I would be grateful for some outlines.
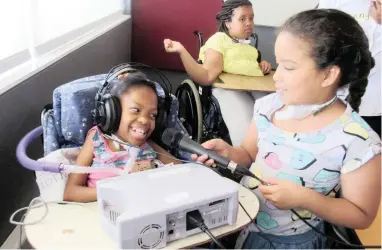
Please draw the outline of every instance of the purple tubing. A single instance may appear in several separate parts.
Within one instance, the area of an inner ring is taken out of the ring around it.
[[[46,162],[39,162],[35,160],[29,158],[26,153],[26,150],[30,143],[42,134],[43,130],[41,125],[28,133],[21,139],[17,147],[16,152],[16,156],[19,163],[25,168],[36,171],[45,171],[57,173],[61,172],[63,170],[63,166],[62,163]]]

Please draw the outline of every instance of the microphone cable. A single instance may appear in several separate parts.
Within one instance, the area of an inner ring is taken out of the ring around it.
[[[360,245],[343,242],[343,241],[335,239],[335,238],[330,236],[319,230],[311,224],[304,218],[299,215],[294,209],[290,209],[290,211],[294,214],[302,221],[313,230],[325,238],[330,240],[338,244],[345,246],[362,249],[366,248],[375,249],[381,249],[382,245]],[[209,167],[199,162],[195,162],[178,159],[177,158],[168,156],[157,152],[157,153],[166,157],[178,160],[187,163],[192,163],[202,165],[209,168],[213,170],[213,167]],[[248,173],[250,173],[250,177],[254,178],[264,185],[269,185],[269,184],[265,182],[260,178],[255,175],[251,172]],[[256,219],[252,219],[248,212],[245,209],[243,205],[242,205],[239,200],[239,204],[250,219],[252,224],[252,222]],[[258,227],[259,231],[263,233],[262,237],[266,238],[264,232]],[[275,248],[272,243],[268,238],[267,240],[271,245],[274,249],[276,249]],[[220,172],[216,171],[214,172],[218,173],[221,177],[222,176]],[[243,173],[236,173],[244,176],[246,175]],[[217,164],[218,167],[223,168],[225,167],[222,167]],[[255,225],[257,225],[256,222]]]
[[[250,225],[252,222],[263,235],[260,235],[264,238],[269,242],[272,248],[272,249],[276,249],[271,240],[267,239],[269,238],[265,236],[265,232],[255,223],[254,223],[256,218],[256,217],[252,219],[252,217],[250,215],[241,203],[239,200],[239,205],[241,206],[243,210],[249,218],[250,220]]]
[[[213,167],[209,167],[199,162],[189,161],[180,159],[166,155],[162,153],[156,152],[157,153],[160,155],[176,160],[186,163],[191,163],[203,166],[204,167],[206,167],[213,171],[222,177],[224,177],[217,169]],[[239,200],[238,202],[239,204],[250,220],[249,224],[253,223],[255,221],[256,217],[252,219],[252,218],[250,215]],[[272,248],[272,249],[276,249],[270,240],[265,236],[265,232],[255,223],[255,225],[261,233],[263,233],[262,237],[264,237],[270,244]],[[260,179],[257,179],[261,182],[266,183]],[[218,245],[214,240],[213,242]],[[221,168],[220,165],[219,167]]]
[[[198,227],[200,230],[208,235],[214,243],[222,249],[226,249],[222,243],[215,237],[204,223],[203,217],[199,211],[200,210],[195,210],[190,212],[186,214],[187,225],[189,225],[195,228]]]
[[[204,221],[199,211],[195,210],[187,214],[187,223],[194,226],[199,228],[202,232],[206,233],[216,245],[223,249],[226,249],[222,243],[216,238],[204,223]],[[218,170],[211,168],[201,163],[179,159],[156,151],[153,151],[156,153],[163,156],[168,158],[186,163],[191,163],[200,165],[208,168],[217,173],[221,176],[221,175],[218,171]],[[130,147],[135,147],[121,140],[116,140],[116,139],[112,137],[107,135],[102,135],[106,138],[119,143],[122,144],[126,145]]]
[[[368,246],[364,245],[360,245],[344,242],[336,239],[326,234],[320,230],[319,230],[311,224],[304,218],[299,215],[294,209],[290,209],[290,211],[306,224],[308,226],[313,230],[325,238],[330,240],[336,243],[346,246],[357,248],[362,248],[360,249],[366,248],[381,249],[382,246],[380,245],[372,245]],[[265,182],[260,178],[255,175],[251,172],[249,172],[250,174],[249,176],[256,179],[257,180],[262,184],[265,185],[269,185],[269,184]],[[242,174],[243,176],[243,172],[238,174]]]
[[[330,236],[319,230],[311,224],[304,218],[299,215],[294,209],[290,209],[290,211],[294,214],[308,226],[313,230],[325,238],[342,245],[351,247],[356,248],[364,248],[377,249],[381,249],[381,245],[369,245],[371,246],[353,244],[344,242],[336,239]],[[187,163],[192,163],[201,165],[207,167],[222,176],[220,172],[219,173],[216,169],[216,172],[213,167],[209,167],[199,162],[189,161],[180,159],[173,157],[167,155],[162,153],[156,152],[156,153],[165,157]],[[238,171],[237,174],[239,174],[243,176],[248,176],[253,178],[257,180],[262,184],[265,185],[269,185],[269,184],[265,182],[260,178],[256,176],[256,175],[249,171],[245,173],[241,172]],[[219,167],[224,169],[226,169],[218,164],[215,164]],[[239,203],[243,209],[244,207],[239,201]],[[250,216],[248,217],[252,220],[250,221],[253,222],[252,218]],[[246,211],[245,209],[243,210],[249,215]],[[269,240],[268,241],[272,244]],[[265,234],[264,231],[263,234]],[[261,232],[260,228],[259,229]]]

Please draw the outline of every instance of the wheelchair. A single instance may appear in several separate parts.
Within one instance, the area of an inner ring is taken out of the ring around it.
[[[91,127],[95,126],[94,120],[95,96],[104,81],[107,74],[101,74],[78,79],[62,85],[56,88],[53,93],[53,103],[45,105],[41,113],[41,121],[43,133],[41,137],[44,148],[44,156],[58,149],[80,147],[84,142],[88,132]],[[161,128],[155,130],[151,137],[153,141],[170,151],[166,147],[161,141],[161,134],[163,127],[176,129],[187,135],[187,131],[182,125],[180,121],[177,117],[179,104],[175,96],[169,93],[171,101],[167,115]],[[169,83],[160,84],[155,81],[157,93],[161,97],[165,97],[165,92],[170,93],[171,85],[166,87]],[[190,154],[181,150],[171,151],[177,157],[183,160],[190,160]]]
[[[218,101],[212,94],[212,86],[202,86],[195,83],[190,79],[185,79],[176,90],[175,95],[180,104],[179,115],[179,119],[186,130],[193,140],[199,143],[216,138],[220,138],[226,141],[228,143],[232,145],[228,129],[223,119]],[[250,36],[251,45],[257,48],[258,46],[258,35],[255,33]],[[198,36],[199,50],[203,45],[203,34],[197,30],[193,33]],[[261,62],[261,54],[259,50],[258,62]],[[203,62],[199,61],[197,62],[201,64]]]

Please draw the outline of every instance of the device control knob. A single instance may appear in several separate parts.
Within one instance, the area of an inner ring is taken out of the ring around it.
[[[175,226],[175,219],[171,218],[168,220],[168,224],[172,226]]]

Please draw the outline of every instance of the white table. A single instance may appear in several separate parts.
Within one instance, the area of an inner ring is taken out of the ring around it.
[[[100,217],[97,202],[92,203],[74,204],[68,204],[64,205],[56,204],[48,204],[49,211],[47,216],[40,222],[34,225],[29,225],[25,226],[26,235],[29,242],[35,249],[117,249],[116,245],[108,235],[101,229]],[[216,237],[221,237],[237,231],[243,228],[249,224],[251,220],[241,207],[239,206],[237,221],[234,225],[227,225],[211,230]],[[249,190],[239,185],[239,199],[241,203],[253,219],[257,215],[259,207],[259,202],[256,196]],[[171,242],[166,247],[172,249],[188,248],[209,242],[210,238],[205,233],[201,233]],[[26,222],[36,221],[43,216],[45,207],[32,209],[25,219]]]
[[[272,92],[276,92],[275,82],[273,78],[275,71],[271,71],[270,74],[263,76],[247,76],[235,74],[225,73],[221,73],[219,76],[219,81],[213,84],[216,87],[233,90],[242,90],[255,91]]]

